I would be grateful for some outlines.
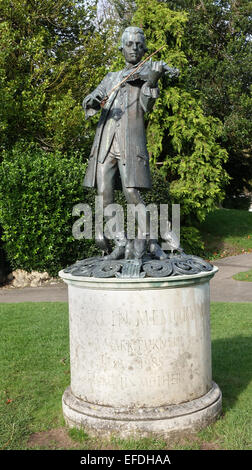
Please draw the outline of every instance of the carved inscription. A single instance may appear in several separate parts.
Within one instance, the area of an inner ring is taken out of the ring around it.
[[[88,375],[87,379],[91,387],[95,388],[100,386],[113,387],[116,381],[120,382],[122,387],[168,387],[180,384],[185,372],[184,362],[176,365],[176,360],[182,357],[184,353],[191,350],[190,345],[198,343],[198,351],[204,338],[203,325],[208,318],[208,306],[199,304],[171,310],[165,309],[145,308],[134,311],[130,311],[130,306],[125,310],[119,308],[109,312],[98,310],[91,304],[83,307],[82,312],[78,312],[80,320],[80,329],[76,328],[75,346],[78,344],[82,353],[76,355],[82,363],[83,368]]]
[[[139,338],[131,340],[127,339],[117,340],[113,340],[106,338],[104,340],[105,346],[113,352],[121,352],[132,353],[138,355],[149,353],[161,352],[171,348],[177,347],[182,345],[185,339],[181,336],[171,336],[169,337],[163,337],[149,338],[147,339],[143,338]]]
[[[156,309],[140,311],[138,309],[132,316],[132,313],[127,311],[120,311],[120,309],[116,311],[112,311],[112,326],[116,327],[129,326],[136,327],[151,326],[162,326],[170,322],[180,324],[195,319],[199,315],[198,311],[197,311],[189,306],[185,306],[183,310],[173,311],[167,311],[163,309],[155,310]]]
[[[163,375],[147,376],[134,378],[126,375],[121,375],[117,377],[117,382],[119,381],[121,387],[125,388],[130,387],[149,386],[156,387],[177,385],[182,383],[181,378],[182,375],[180,371],[176,372],[168,372]],[[115,388],[115,378],[108,375],[95,373],[89,371],[86,378],[90,385],[91,389],[95,390],[97,386],[102,386],[111,387]]]
[[[120,371],[127,370],[146,370],[147,372],[151,370],[166,370],[168,364],[174,363],[176,357],[181,357],[185,348],[185,340],[182,336],[174,337],[171,336],[167,338],[161,337],[153,339],[147,339],[141,338],[129,340],[111,340],[107,338],[101,338],[95,337],[91,342],[90,338],[86,343],[89,347],[88,356],[88,361],[89,367],[96,369],[98,367],[104,370],[116,370]],[[196,337],[190,337],[190,341],[195,342]]]
[[[99,357],[99,361],[104,368],[108,367],[114,369],[118,369],[123,370],[127,369],[131,370],[146,369],[146,368],[157,369],[163,367],[163,358],[158,356],[153,355],[149,355],[146,357],[141,357],[137,356],[125,361],[118,354],[118,358],[112,358],[107,352]],[[93,361],[93,365],[95,366],[95,362]]]
[[[175,372],[177,373],[170,372],[172,373],[167,373],[163,375],[154,376],[148,377],[143,377],[141,381],[142,385],[145,386],[168,386],[177,385],[182,382],[181,381],[181,375],[179,371]]]
[[[99,360],[106,358],[111,360],[111,356],[120,358],[121,357],[129,356],[137,358],[144,356],[148,357],[153,356],[166,356],[173,348],[182,349],[186,339],[182,336],[176,336],[148,338],[118,339],[103,338],[98,336],[89,336],[85,335],[85,344],[89,347],[88,355],[99,354]],[[196,341],[196,337],[190,335],[190,341]],[[81,344],[78,345],[81,349]],[[107,360],[103,361],[107,363]]]
[[[204,304],[196,306],[195,309],[190,306],[186,306],[182,309],[178,310],[169,310],[161,309],[157,310],[153,309],[149,310],[146,309],[142,311],[136,310],[133,315],[131,311],[117,309],[117,310],[107,314],[102,309],[98,311],[96,309],[92,309],[92,305],[88,305],[84,308],[82,308],[82,314],[85,318],[87,308],[89,313],[89,317],[91,316],[95,325],[101,328],[107,325],[111,322],[111,326],[116,328],[125,326],[137,328],[148,327],[163,326],[170,323],[180,324],[197,319],[199,317],[208,315],[208,306]]]

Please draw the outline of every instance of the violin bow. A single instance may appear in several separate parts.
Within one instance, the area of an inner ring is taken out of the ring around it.
[[[129,79],[129,77],[130,77],[134,74],[153,56],[165,47],[166,47],[166,44],[165,44],[158,49],[152,53],[147,57],[131,72],[127,76],[111,89],[109,93],[103,98],[100,104],[101,104],[101,107],[103,107],[113,92]]]

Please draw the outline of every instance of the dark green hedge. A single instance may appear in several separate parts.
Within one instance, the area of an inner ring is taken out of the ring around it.
[[[12,267],[28,270],[48,271],[51,275],[56,275],[58,270],[93,251],[90,240],[75,240],[72,235],[72,226],[75,219],[72,215],[72,209],[74,205],[83,200],[83,191],[82,182],[86,166],[78,153],[71,155],[63,155],[59,153],[48,153],[33,145],[27,147],[24,143],[17,145],[10,153],[4,152],[3,161],[0,167],[0,225],[2,225],[4,246]]]
[[[11,271],[9,263],[7,262],[6,255],[5,251],[3,247],[2,237],[2,233],[1,226],[0,227],[0,285],[3,284],[6,280],[8,273]]]

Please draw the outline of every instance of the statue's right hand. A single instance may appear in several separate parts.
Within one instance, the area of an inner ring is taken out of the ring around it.
[[[101,95],[95,95],[91,93],[92,94],[90,94],[84,98],[82,105],[83,108],[85,112],[86,119],[91,116],[95,115],[101,108]]]
[[[101,105],[101,103],[105,96],[101,93],[96,94],[92,96],[92,105],[96,107],[100,107]]]
[[[91,109],[95,110],[99,110],[101,107],[102,101],[105,97],[106,95],[106,91],[104,87],[100,86],[98,88],[88,95],[86,97],[83,102],[83,108],[86,110]]]

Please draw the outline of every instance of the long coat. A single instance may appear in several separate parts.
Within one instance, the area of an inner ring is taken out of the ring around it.
[[[151,110],[154,104],[155,100],[159,96],[158,88],[149,88],[136,72],[131,80],[127,82],[112,93],[102,110],[95,137],[91,151],[87,170],[84,181],[84,186],[89,187],[96,187],[96,174],[97,162],[103,163],[109,152],[114,135],[117,129],[117,135],[120,146],[120,156],[125,164],[126,174],[125,187],[140,188],[151,189],[151,182],[148,151],[147,152],[144,119],[144,113]],[[99,111],[89,104],[90,99],[97,95],[106,96],[116,84],[120,82],[124,76],[129,74],[129,70],[125,69],[118,72],[110,72],[106,76],[94,91],[84,99],[83,104],[87,117],[94,115]]]

